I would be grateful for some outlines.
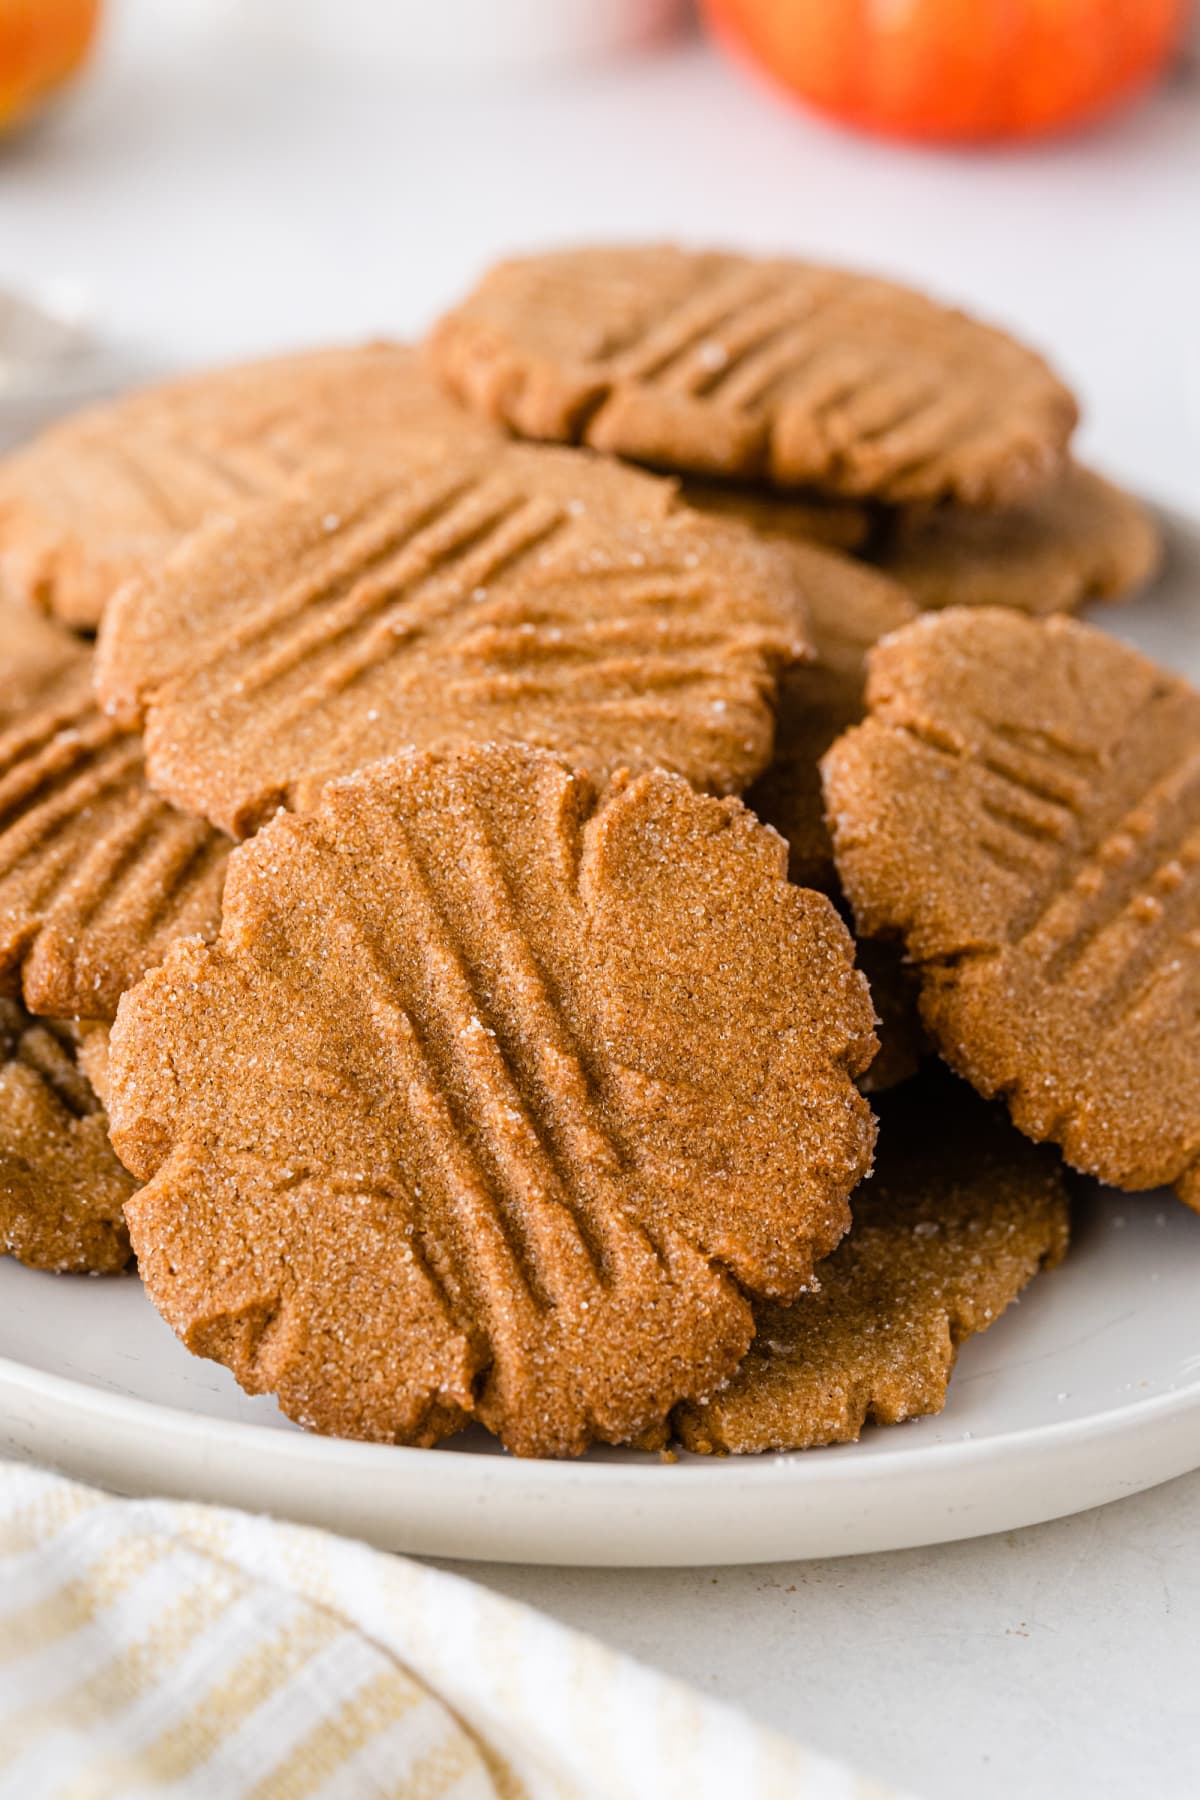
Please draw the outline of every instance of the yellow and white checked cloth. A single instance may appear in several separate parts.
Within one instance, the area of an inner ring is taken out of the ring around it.
[[[883,1791],[726,1708],[473,1583],[321,1532],[200,1505],[118,1500],[34,1469],[0,1463],[0,1800],[408,1800],[642,1799],[884,1800]]]

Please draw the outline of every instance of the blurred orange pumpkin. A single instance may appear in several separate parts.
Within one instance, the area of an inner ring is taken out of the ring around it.
[[[100,11],[100,0],[0,0],[0,133],[22,122],[74,73],[85,58],[92,43]]]
[[[918,140],[970,142],[1026,137],[1061,129],[1093,118],[1132,95],[1162,69],[1181,39],[1189,0],[701,0],[715,33],[730,49],[777,79],[788,91],[844,122],[881,133]]]

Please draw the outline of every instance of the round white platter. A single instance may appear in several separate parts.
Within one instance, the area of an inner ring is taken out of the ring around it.
[[[1200,1466],[1200,1219],[1167,1194],[1121,1195],[1084,1186],[1069,1260],[963,1352],[944,1413],[897,1428],[868,1430],[859,1444],[787,1456],[666,1461],[634,1452],[596,1451],[578,1463],[531,1463],[501,1455],[483,1432],[469,1433],[432,1452],[376,1446],[306,1436],[283,1420],[271,1400],[243,1395],[223,1368],[189,1357],[152,1310],[134,1277],[98,1280],[47,1277],[0,1258],[0,1455],[33,1458],[122,1493],[171,1495],[269,1511],[414,1553],[531,1563],[648,1566],[766,1561],[885,1550],[1008,1530],[1108,1502]],[[1173,519],[1171,565],[1151,596],[1098,616],[1107,627],[1193,677],[1200,677],[1200,529]]]

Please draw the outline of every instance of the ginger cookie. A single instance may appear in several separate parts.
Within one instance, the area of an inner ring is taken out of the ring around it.
[[[92,695],[92,655],[60,629],[38,621],[66,647],[57,666],[8,655],[8,639],[0,640],[0,692],[20,694],[24,704],[11,715],[0,705],[0,985],[19,976],[26,1004],[39,1015],[111,1019],[121,993],[159,959],[172,938],[194,932],[212,936],[219,921],[220,894],[230,843],[201,820],[182,815],[146,785],[140,740],[99,712]]]
[[[50,1021],[32,1018],[14,1001],[0,996],[0,1250],[35,1268],[60,1272],[115,1272],[129,1261],[130,1249],[122,1209],[135,1185],[117,1159],[109,1143],[103,1107],[78,1067],[68,1032]]]
[[[1131,496],[1088,469],[1070,462],[1060,475],[1016,505],[992,511],[950,506],[920,509],[897,515],[878,555],[882,566],[903,583],[923,609],[936,609],[954,605],[1009,606],[1035,615],[1074,610],[1091,601],[1118,600],[1148,582],[1161,561],[1161,535],[1147,511]]]
[[[790,1305],[758,1304],[755,1341],[733,1379],[706,1402],[679,1408],[674,1422],[689,1451],[737,1453],[796,1450],[856,1440],[868,1420],[885,1425],[941,1411],[961,1342],[992,1325],[1038,1272],[1061,1261],[1070,1234],[1068,1198],[1058,1156],[1019,1137],[999,1112],[977,1100],[964,1085],[948,1079],[921,1081],[882,1102],[876,1174],[852,1196],[853,1224],[849,1235],[818,1270],[811,1289]]]
[[[77,1063],[106,1112],[109,1104],[109,1082],[108,1078],[111,1026],[107,1021],[87,1020],[72,1022],[70,1029],[71,1039],[74,1044]]]
[[[921,976],[921,1013],[941,1054],[985,1095],[1004,1095],[1022,1132],[1060,1144],[1071,1164],[1125,1189],[1172,1184],[1193,1207],[1200,1202],[1200,694],[1114,639],[1065,618],[1035,621],[1010,610],[956,609],[927,616],[878,645],[869,658],[869,718],[836,743],[824,760],[825,791],[839,873],[863,934],[901,937]]]
[[[560,251],[500,264],[433,331],[430,352],[449,390],[478,414],[528,437],[577,442],[679,472],[756,480],[897,504],[948,497],[969,505],[1006,503],[1055,472],[1078,415],[1073,397],[1038,356],[1002,333],[893,283],[803,262],[645,245]]]
[[[231,859],[221,934],[211,948],[182,941],[122,1004],[111,1042],[112,1141],[145,1186],[127,1212],[149,1295],[190,1349],[226,1363],[247,1390],[275,1392],[285,1412],[311,1429],[378,1440],[430,1444],[476,1417],[521,1455],[576,1454],[592,1439],[625,1443],[661,1429],[674,1403],[706,1393],[732,1372],[752,1337],[748,1294],[793,1296],[847,1227],[846,1197],[870,1163],[874,1121],[852,1082],[874,1051],[871,1007],[844,927],[828,901],[787,883],[781,844],[736,800],[704,797],[663,771],[616,779],[603,794],[555,757],[526,746],[485,745],[442,758],[413,752],[331,785],[315,813],[278,815]]]
[[[856,959],[868,983],[877,1018],[878,1052],[859,1082],[861,1091],[872,1096],[890,1090],[914,1076],[933,1051],[919,1012],[919,973],[905,961],[896,944],[887,940],[866,938],[856,942]],[[90,1077],[95,1080],[92,1070],[85,1062]]]
[[[0,598],[0,732],[5,731],[39,702],[43,695],[55,685],[66,669],[80,666],[82,652],[77,641],[50,621]]]
[[[145,723],[147,769],[157,791],[240,837],[284,804],[306,811],[328,781],[405,748],[440,749],[471,741],[522,741],[559,751],[598,779],[619,768],[665,767],[712,791],[740,791],[771,754],[776,676],[807,647],[789,554],[680,508],[671,483],[578,452],[494,445],[329,473],[310,493],[267,503],[197,534],[151,580],[125,588],[105,620],[98,653],[98,691],[116,715]]]
[[[866,652],[880,637],[917,617],[911,601],[894,582],[838,553],[799,543],[788,546],[814,647],[814,661],[792,665],[780,678],[774,754],[771,764],[746,795],[747,803],[788,841],[791,879],[827,892],[837,891],[818,765],[826,750],[846,728],[863,717]]]
[[[849,552],[861,552],[872,534],[872,519],[867,507],[855,501],[812,494],[788,494],[755,487],[690,478],[680,482],[683,499],[696,510],[746,527],[762,535]]]
[[[395,432],[472,431],[471,423],[436,388],[415,352],[396,345],[380,344],[293,356],[206,372],[126,396],[52,426],[30,445],[0,463],[0,581],[13,598],[48,612],[77,629],[95,630],[109,598],[125,580],[154,568],[187,531],[254,498],[286,489],[314,456]]]

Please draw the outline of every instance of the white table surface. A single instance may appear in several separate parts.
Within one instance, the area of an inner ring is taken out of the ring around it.
[[[1045,149],[958,157],[905,151],[836,135],[769,102],[692,43],[548,85],[420,93],[392,71],[270,48],[185,0],[124,0],[92,83],[38,131],[0,153],[0,284],[70,283],[88,299],[96,323],[164,366],[377,332],[414,333],[496,253],[558,239],[660,235],[807,251],[905,275],[1013,325],[1046,349],[1087,398],[1083,447],[1117,476],[1178,507],[1200,510],[1200,75],[1185,70],[1145,109],[1087,137]],[[471,1567],[472,1573],[932,1800],[1069,1800],[1122,1795],[1188,1800],[1200,1792],[1200,1475],[1091,1515],[975,1544],[823,1564],[635,1574]]]

